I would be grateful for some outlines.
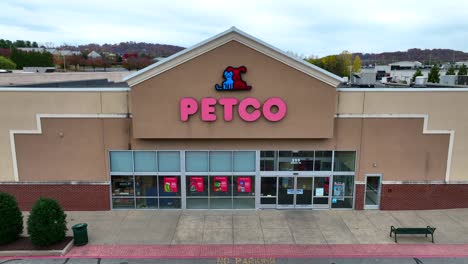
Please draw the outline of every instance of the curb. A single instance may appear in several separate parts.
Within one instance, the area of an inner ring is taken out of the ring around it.
[[[266,245],[221,245],[217,244],[207,245],[147,245],[143,244],[123,245],[88,245],[72,248],[67,254],[47,255],[43,252],[39,255],[19,255],[11,254],[9,258],[17,257],[24,258],[70,258],[74,259],[89,258],[115,259],[119,258],[132,259],[142,259],[146,258],[161,259],[215,259],[238,258],[294,258],[298,259],[311,258],[425,258],[468,258],[468,244],[446,244],[432,245],[410,244],[362,244],[358,245],[354,244],[316,245],[282,245],[278,244]]]
[[[72,239],[66,246],[64,249],[60,250],[18,250],[4,251],[0,251],[0,257],[18,257],[39,256],[37,257],[43,256],[47,257],[48,256],[64,256],[72,249],[74,240]]]

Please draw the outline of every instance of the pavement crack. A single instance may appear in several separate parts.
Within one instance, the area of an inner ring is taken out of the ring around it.
[[[182,212],[179,212],[178,219],[177,217],[177,222],[175,226],[175,229],[172,235],[171,239],[170,244],[174,244],[174,239],[179,226],[180,218],[181,218]]]
[[[262,237],[263,243],[264,245],[265,243],[264,233],[263,231],[262,220],[260,212],[258,215],[259,220],[259,224]]]
[[[11,259],[1,262],[0,263],[1,264],[2,264],[12,261],[21,260],[23,259]]]

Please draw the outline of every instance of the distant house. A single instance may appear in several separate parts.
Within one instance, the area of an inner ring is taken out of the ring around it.
[[[102,56],[98,53],[96,51],[92,51],[87,55],[89,59],[90,58],[94,59],[98,58],[101,58]]]
[[[43,48],[39,48],[41,47],[35,48],[28,48],[24,47],[20,47],[16,49],[18,49],[18,50],[26,52],[40,52],[42,53],[46,50]]]
[[[116,54],[109,52],[103,52],[103,56],[106,58],[113,60],[115,60],[117,56]]]
[[[53,52],[51,52],[55,55],[66,56],[81,55],[81,52],[79,51],[63,50],[56,50]]]

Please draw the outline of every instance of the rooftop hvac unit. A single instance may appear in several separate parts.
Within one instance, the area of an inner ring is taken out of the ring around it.
[[[427,81],[427,77],[421,76],[417,76],[415,79],[415,85],[425,85]]]

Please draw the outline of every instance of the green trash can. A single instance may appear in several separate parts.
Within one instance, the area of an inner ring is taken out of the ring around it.
[[[89,226],[85,223],[80,223],[73,226],[72,227],[73,232],[74,236],[74,245],[79,246],[86,245],[88,242],[87,226]]]

